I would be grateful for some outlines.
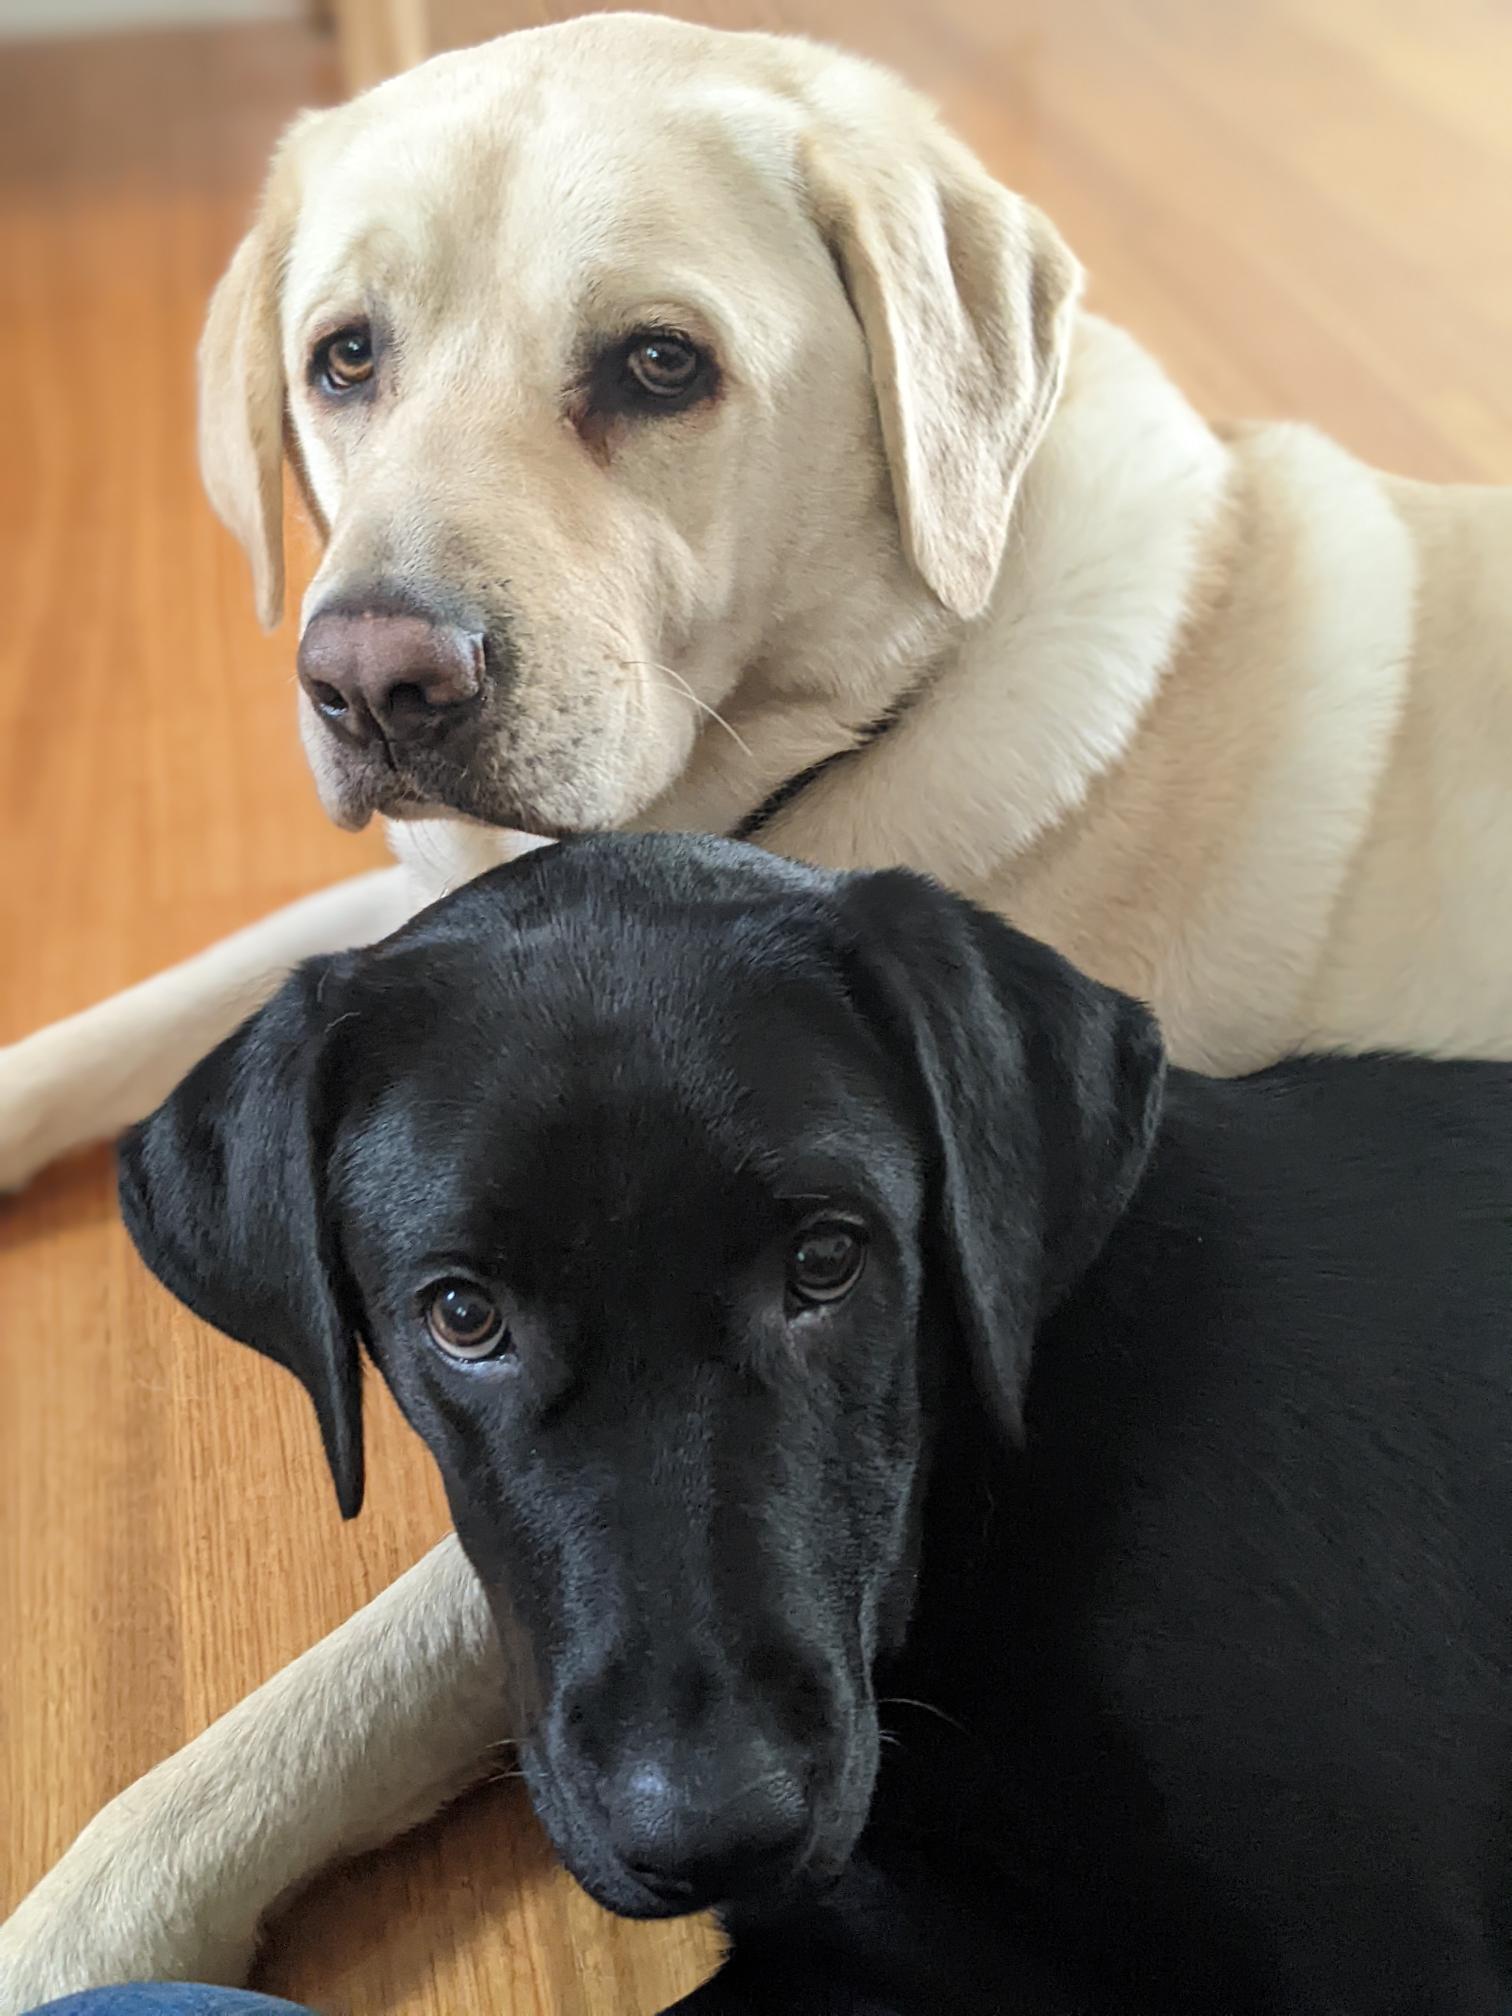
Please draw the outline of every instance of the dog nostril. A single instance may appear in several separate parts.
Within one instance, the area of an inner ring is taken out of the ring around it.
[[[347,714],[349,705],[347,699],[330,683],[315,679],[307,681],[307,688],[314,703],[324,717],[337,721]]]
[[[482,699],[486,651],[483,635],[420,616],[329,609],[313,616],[299,645],[299,675],[314,710],[332,733],[357,747],[387,742],[391,754],[400,744],[434,743],[475,717]]]
[[[422,717],[436,711],[436,705],[420,684],[412,681],[401,681],[393,686],[383,700],[383,711],[389,716],[397,719]],[[440,700],[442,706],[448,704],[450,695]]]

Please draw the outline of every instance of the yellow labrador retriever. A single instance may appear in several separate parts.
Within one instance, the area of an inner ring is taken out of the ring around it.
[[[287,452],[325,544],[300,636],[304,734],[323,800],[342,823],[388,818],[401,866],[313,898],[142,987],[0,1054],[0,1183],[139,1116],[301,956],[378,935],[444,888],[536,839],[593,826],[705,827],[837,866],[907,862],[1004,911],[1100,977],[1153,1001],[1180,1062],[1230,1073],[1315,1045],[1512,1055],[1512,492],[1431,488],[1378,475],[1305,426],[1213,430],[1127,336],[1079,309],[1079,266],[1046,218],[992,180],[919,99],[882,71],[808,43],[620,14],[522,33],[434,63],[293,128],[211,311],[202,354],[203,464],[212,501],[248,551],[261,615],[281,609],[281,464]],[[0,1934],[0,2011],[123,1975],[237,1976],[268,1906],[324,1860],[393,1834],[463,1783],[508,1719],[483,1602],[451,1545],[107,1810]]]

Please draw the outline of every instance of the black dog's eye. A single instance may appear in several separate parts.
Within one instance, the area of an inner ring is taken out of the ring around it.
[[[355,390],[372,378],[375,367],[371,331],[367,323],[357,323],[340,330],[317,345],[311,356],[311,378],[327,392],[338,395]]]
[[[865,1264],[867,1245],[865,1231],[857,1224],[838,1220],[817,1220],[800,1230],[788,1254],[787,1287],[795,1303],[811,1306],[832,1303],[847,1295],[859,1279]]]
[[[648,402],[684,405],[708,389],[713,363],[706,353],[688,339],[672,332],[646,332],[633,339],[623,358],[628,390],[645,395]]]
[[[481,1288],[461,1278],[441,1282],[430,1294],[426,1309],[426,1322],[433,1340],[447,1355],[470,1363],[502,1355],[511,1341],[502,1312]]]

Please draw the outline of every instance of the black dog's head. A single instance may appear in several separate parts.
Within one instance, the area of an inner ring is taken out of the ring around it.
[[[1095,1254],[1139,1175],[1159,1105],[1160,1044],[1147,1015],[1000,923],[909,875],[822,875],[728,843],[649,838],[568,842],[469,885],[380,947],[308,965],[122,1146],[122,1193],[129,1226],[148,1265],[206,1320],[290,1366],[311,1390],[344,1511],[362,1500],[359,1339],[438,1459],[461,1537],[521,1661],[528,1782],[564,1859],[595,1897],[633,1915],[688,1910],[838,1873],[866,1818],[879,1753],[871,1668],[908,1624],[933,1385],[948,1369],[932,1339],[957,1339],[984,1400],[1016,1437],[1031,1339],[1044,1310]]]

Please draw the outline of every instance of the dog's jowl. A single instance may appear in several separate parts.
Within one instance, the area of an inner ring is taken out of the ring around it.
[[[1298,1061],[1228,1084],[1171,1070],[1150,1015],[992,917],[910,875],[830,876],[714,840],[574,841],[477,881],[380,946],[308,966],[126,1142],[121,1180],[130,1226],[149,1265],[213,1324],[288,1364],[311,1390],[344,1509],[362,1500],[359,1349],[365,1345],[436,1460],[514,1669],[528,1784],[561,1855],[596,1898],[632,1916],[719,1909],[733,1956],[689,2009],[1124,2016],[1503,2014],[1512,1986],[1512,1352],[1512,1067],[1379,1058]]]

